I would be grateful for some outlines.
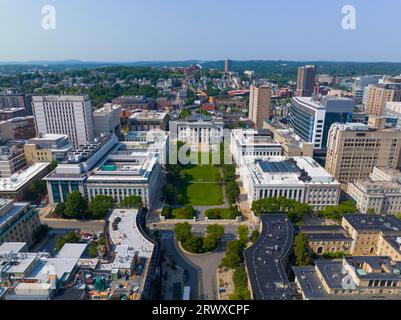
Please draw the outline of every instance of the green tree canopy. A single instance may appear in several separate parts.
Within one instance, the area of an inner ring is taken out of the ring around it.
[[[104,219],[107,215],[114,204],[114,200],[112,197],[104,195],[98,195],[92,199],[89,206],[90,211],[93,217],[97,219]]]
[[[120,208],[131,209],[139,209],[143,207],[143,204],[142,197],[133,195],[134,196],[130,196],[123,199],[120,205],[122,207]]]
[[[73,218],[84,218],[85,214],[87,213],[88,207],[87,201],[82,195],[79,191],[70,192],[67,196],[64,213],[66,217]]]
[[[307,238],[305,234],[300,233],[295,237],[294,244],[294,253],[296,260],[296,265],[299,266],[306,266],[311,264],[311,259],[310,255],[308,242]]]
[[[252,211],[254,211],[255,215],[259,216],[264,213],[286,213],[292,222],[296,222],[300,221],[305,214],[312,212],[312,209],[309,205],[301,203],[295,200],[284,198],[286,197],[281,197],[277,198],[266,198],[258,200],[253,202],[252,207]]]

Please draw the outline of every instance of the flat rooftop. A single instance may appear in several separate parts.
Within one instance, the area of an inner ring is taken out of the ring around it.
[[[141,230],[138,226],[138,215],[139,211],[136,209],[115,209],[112,213],[109,219],[109,231],[111,239],[114,245],[119,246],[127,246],[134,249],[138,253],[139,257],[151,258],[152,254],[153,254],[154,244],[143,235]],[[117,229],[112,228],[113,222],[120,220],[117,225]]]
[[[248,170],[256,185],[279,184],[293,184],[297,185],[312,184],[330,184],[339,185],[339,182],[334,178],[322,167],[314,160],[309,157],[292,157],[292,158],[280,156],[261,157],[255,161],[254,157],[244,156],[245,164],[248,168]]]
[[[129,119],[132,120],[144,121],[149,120],[163,120],[167,115],[167,113],[163,112],[150,111],[148,112],[138,112],[133,114]]]
[[[345,214],[344,218],[354,229],[359,230],[377,230],[386,232],[395,231],[401,231],[401,221],[396,217],[392,215],[387,215],[383,216],[379,215],[354,214],[353,214]]]
[[[263,214],[261,218],[263,229],[261,234],[257,242],[244,251],[245,260],[254,300],[271,300],[292,299],[292,293],[283,262],[289,255],[292,249],[294,230],[292,225],[286,215],[278,214]]]
[[[14,203],[5,213],[0,215],[0,229],[1,229],[6,226],[17,217],[22,212],[31,204],[27,203]],[[21,245],[12,245],[15,249],[19,247]],[[4,247],[3,250],[7,249],[7,247]]]
[[[20,173],[15,174],[10,177],[0,179],[0,191],[10,191],[8,192],[18,191],[22,187],[31,181],[31,180],[44,171],[50,166],[50,163],[39,162],[32,165],[25,170]]]

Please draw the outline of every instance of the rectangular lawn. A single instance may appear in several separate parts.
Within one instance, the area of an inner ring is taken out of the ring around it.
[[[195,183],[196,182],[217,182],[221,180],[219,168],[215,166],[208,165],[208,166],[204,165],[206,166],[194,166],[187,168],[182,169],[182,173],[183,172],[187,175],[188,179],[188,181]]]
[[[213,206],[220,205],[224,204],[224,199],[222,187],[216,183],[194,183],[192,184],[184,185],[179,188],[179,193],[183,195],[185,200],[185,204],[190,204],[194,206]]]

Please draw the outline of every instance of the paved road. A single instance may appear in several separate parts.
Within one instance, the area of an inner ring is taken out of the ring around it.
[[[200,269],[200,278],[202,282],[202,289],[201,300],[217,300],[217,270],[221,260],[225,254],[225,242],[222,242],[217,251],[209,254],[203,255],[193,255],[182,253],[183,256]]]
[[[185,256],[181,254],[180,250],[177,248],[175,239],[174,239],[171,231],[161,231],[162,239],[162,249],[165,250],[165,254],[171,257],[176,263],[179,266],[185,270],[187,270],[189,274],[189,279],[188,283],[184,283],[185,286],[191,286],[191,300],[200,300],[200,293],[202,290],[200,286],[200,268],[190,262]]]
[[[93,233],[102,232],[104,227],[104,221],[79,221],[73,220],[53,219],[41,219],[42,224],[46,224],[50,227],[54,229],[78,229],[83,232]]]

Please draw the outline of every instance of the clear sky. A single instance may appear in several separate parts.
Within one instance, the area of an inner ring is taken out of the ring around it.
[[[203,60],[219,60],[227,58],[238,60],[264,59],[269,60],[324,60],[347,61],[401,61],[401,44],[400,40],[401,22],[401,0],[43,0],[0,0],[0,61],[53,60],[117,61],[182,60],[196,59]],[[357,19],[356,30],[345,30],[341,27],[342,15],[341,8],[348,3],[355,6]],[[42,28],[42,5],[53,4],[56,10],[56,29],[49,31]]]

